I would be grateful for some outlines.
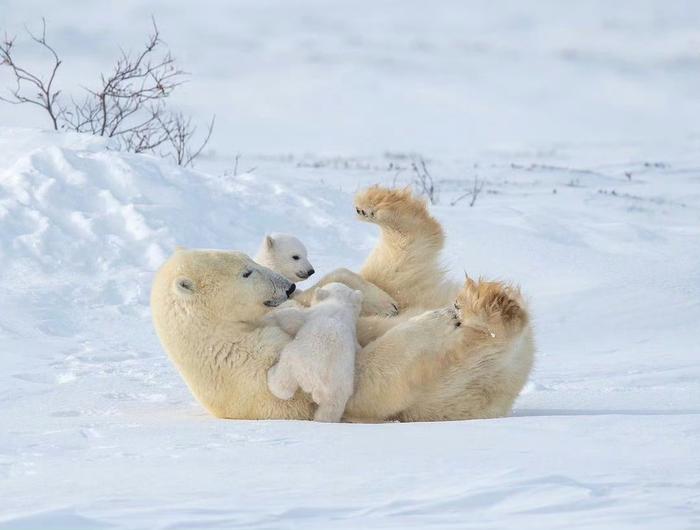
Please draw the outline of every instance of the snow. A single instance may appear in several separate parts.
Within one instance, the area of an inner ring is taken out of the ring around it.
[[[321,275],[338,265],[357,267],[377,237],[371,226],[353,221],[352,193],[365,182],[390,183],[401,160],[369,159],[361,162],[363,179],[341,164],[260,160],[257,173],[218,177],[175,167],[156,158],[107,150],[102,142],[82,136],[0,128],[0,223],[0,257],[5,277],[0,307],[1,392],[3,433],[0,442],[0,528],[182,528],[357,527],[527,527],[630,528],[687,527],[698,518],[700,408],[698,227],[700,203],[697,150],[692,146],[654,164],[635,158],[584,166],[574,164],[589,153],[494,155],[466,166],[456,159],[434,164],[434,174],[460,176],[477,172],[488,183],[472,209],[464,202],[449,206],[472,182],[458,178],[441,182],[440,203],[433,208],[449,235],[445,262],[457,276],[463,271],[517,280],[531,297],[539,346],[537,367],[511,418],[441,424],[329,425],[300,422],[246,422],[213,420],[196,404],[163,353],[149,323],[148,294],[153,271],[176,244],[254,251],[263,232],[282,227],[304,239]]]
[[[214,111],[219,115],[213,148],[195,170],[181,169],[155,157],[117,152],[109,142],[87,136],[40,131],[41,116],[0,104],[0,489],[0,529],[353,528],[569,528],[622,529],[695,528],[700,526],[700,153],[697,44],[700,9],[693,2],[514,2],[376,3],[266,2],[163,2],[151,6],[172,49],[194,75],[178,103],[202,122]],[[255,251],[264,232],[282,231],[300,236],[319,276],[340,265],[357,269],[377,238],[376,228],[356,221],[351,196],[364,185],[410,185],[412,151],[422,152],[438,185],[438,203],[431,208],[448,233],[444,262],[451,274],[495,277],[521,283],[531,302],[538,344],[537,365],[510,418],[464,422],[366,425],[214,420],[196,403],[163,352],[151,327],[148,299],[153,272],[176,245]],[[139,1],[105,5],[79,1],[70,11],[36,0],[2,0],[0,27],[20,28],[43,11],[66,55],[64,81],[90,85],[91,73],[110,64],[113,42],[137,46],[149,25]],[[472,208],[468,198],[451,204],[472,187],[475,176],[485,185]]]

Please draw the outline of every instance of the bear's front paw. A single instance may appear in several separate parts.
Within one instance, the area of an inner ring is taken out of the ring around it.
[[[430,326],[432,329],[437,330],[442,326],[450,331],[456,331],[462,324],[460,312],[456,306],[426,312],[411,319],[412,321]]]

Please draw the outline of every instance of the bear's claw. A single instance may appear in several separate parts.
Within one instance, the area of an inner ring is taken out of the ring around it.
[[[367,209],[367,210],[356,207],[355,209],[356,209],[357,214],[361,217],[372,219],[374,219],[375,215],[375,212],[371,209]]]

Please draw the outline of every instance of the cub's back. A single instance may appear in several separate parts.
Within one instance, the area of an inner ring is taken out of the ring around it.
[[[311,308],[306,321],[297,334],[293,342],[298,344],[303,343],[307,348],[311,348],[318,353],[324,353],[329,354],[333,352],[350,350],[355,351],[356,337],[356,326],[357,318],[352,308],[339,303],[331,304],[320,304]]]

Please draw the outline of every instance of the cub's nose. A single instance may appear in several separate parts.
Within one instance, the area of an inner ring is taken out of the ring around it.
[[[310,276],[314,274],[315,272],[316,271],[312,268],[307,271],[308,276]]]
[[[295,284],[291,284],[291,285],[286,291],[287,298],[288,297],[290,297],[295,290],[296,289],[296,285]]]

